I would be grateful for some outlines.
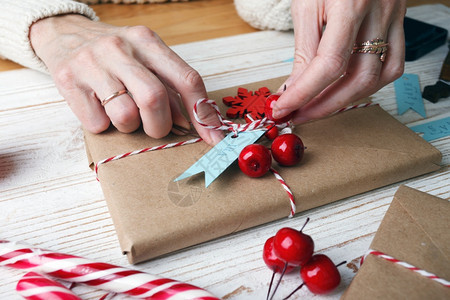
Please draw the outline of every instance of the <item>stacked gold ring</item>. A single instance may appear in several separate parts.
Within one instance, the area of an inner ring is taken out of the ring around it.
[[[364,42],[360,44],[355,44],[352,50],[352,54],[355,53],[363,53],[376,54],[380,54],[380,62],[384,62],[386,57],[386,53],[388,49],[389,44],[382,39],[381,38],[377,38],[372,40]]]

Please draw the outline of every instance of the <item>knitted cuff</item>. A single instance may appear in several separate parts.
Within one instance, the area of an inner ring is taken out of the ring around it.
[[[93,20],[97,20],[95,13],[91,8],[84,4],[69,0],[34,0],[4,1],[0,1],[1,6],[0,15],[0,57],[2,56],[27,67],[45,72],[48,72],[46,66],[36,55],[31,45],[29,38],[29,30],[31,25],[35,22],[41,19],[62,14],[74,13],[83,15]]]
[[[270,29],[283,31],[292,29],[293,27],[290,8],[291,4],[291,0],[234,0],[234,2],[237,12],[241,18],[252,26],[259,29],[265,30]]]
[[[190,0],[77,0],[80,2],[88,4],[95,4],[106,3],[125,4],[140,4],[155,3],[174,2],[186,2]]]

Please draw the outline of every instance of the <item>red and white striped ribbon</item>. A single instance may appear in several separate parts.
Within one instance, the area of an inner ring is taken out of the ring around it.
[[[29,270],[38,272],[70,282],[82,283],[96,288],[127,295],[143,299],[168,299],[173,300],[180,299],[217,300],[219,299],[205,290],[192,285],[134,270],[121,267],[106,263],[92,261],[88,259],[76,256],[54,252],[42,249],[30,247],[22,244],[3,240],[0,243],[0,266],[8,266],[14,268]]]
[[[384,259],[388,261],[396,264],[406,268],[417,273],[421,275],[437,282],[447,287],[450,287],[450,282],[442,278],[441,278],[434,274],[422,269],[416,267],[408,263],[399,260],[384,253],[380,251],[369,249],[369,250],[364,256],[361,260],[361,265],[366,257],[371,254]]]
[[[293,194],[291,190],[285,181],[281,176],[275,169],[271,168],[270,169],[270,170],[278,181],[280,182],[283,188],[286,192],[288,195],[290,202],[291,209],[290,211],[289,218],[293,217],[295,215],[296,211],[296,205],[295,200]]]
[[[70,290],[63,285],[58,282],[48,278],[38,273],[34,272],[28,272],[21,278],[17,284],[16,289],[19,295],[26,299],[31,300],[50,300],[48,299],[57,300],[82,300]]]

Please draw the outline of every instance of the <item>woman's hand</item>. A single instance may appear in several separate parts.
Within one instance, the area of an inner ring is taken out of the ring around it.
[[[293,122],[300,123],[326,116],[354,101],[370,95],[402,75],[404,67],[405,46],[404,41],[403,21],[406,10],[405,0],[292,0],[291,8],[295,35],[295,50],[293,71],[285,83],[287,88],[274,106],[273,114],[275,118],[280,118],[294,111]],[[379,38],[389,43],[384,63],[380,59],[380,54],[358,53],[351,54],[355,44],[359,44]]]
[[[209,144],[216,144],[223,136],[220,132],[208,130],[198,125],[192,115],[192,110],[196,101],[207,96],[204,84],[199,74],[170,49],[163,42],[154,32],[144,26],[124,27],[117,27],[98,22],[94,22],[80,15],[63,15],[40,20],[31,26],[30,39],[36,54],[46,65],[55,82],[58,89],[82,124],[87,130],[96,133],[106,130],[111,122],[120,131],[126,133],[134,131],[142,124],[144,131],[151,137],[162,138],[172,130],[174,124],[189,130],[190,125],[182,113],[180,103],[184,105],[200,136]],[[218,120],[212,109],[202,108],[200,115],[206,123],[217,124]],[[116,97],[102,106],[101,101],[120,90],[126,90],[131,94],[125,93]]]

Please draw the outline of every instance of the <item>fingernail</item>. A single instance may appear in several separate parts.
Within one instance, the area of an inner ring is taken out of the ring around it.
[[[171,132],[177,135],[186,135],[190,133],[191,131],[190,125],[186,120],[185,122],[181,122],[181,124],[175,123],[172,125],[172,129]]]
[[[175,125],[174,125],[171,130],[171,131],[173,134],[183,136],[188,134],[184,129],[183,127],[183,130],[180,130],[180,127],[179,127]]]
[[[214,145],[218,144],[224,137],[224,134],[222,132],[218,131],[213,131],[210,133],[210,137],[213,144]]]
[[[290,112],[286,109],[279,109],[276,107],[274,107],[272,113],[273,118],[278,119],[288,114]]]
[[[183,115],[183,118],[179,118],[181,119],[177,121],[176,124],[181,127],[189,131],[191,130],[191,124]]]

